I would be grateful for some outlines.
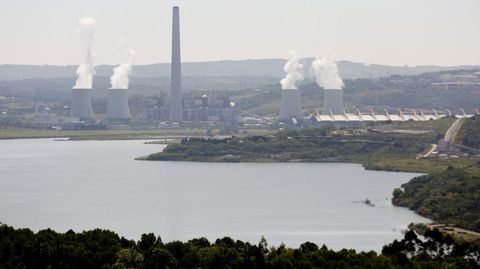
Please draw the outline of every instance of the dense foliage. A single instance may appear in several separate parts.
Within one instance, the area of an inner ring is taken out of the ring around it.
[[[374,159],[401,157],[413,157],[430,147],[430,143],[442,137],[441,133],[432,132],[425,134],[393,134],[356,132],[350,129],[335,131],[327,127],[322,128],[310,128],[298,130],[291,130],[280,132],[273,136],[255,136],[243,138],[236,137],[223,139],[201,139],[197,138],[183,139],[180,144],[172,144],[167,146],[163,152],[151,155],[146,159],[151,160],[172,160],[234,162],[289,162],[293,161],[312,162],[339,161],[352,161],[367,164]]]
[[[27,229],[16,229],[2,224],[0,228],[0,268],[133,268],[453,268],[477,268],[480,261],[480,247],[470,243],[457,243],[449,237],[445,238],[437,232],[427,233],[425,241],[418,240],[413,231],[408,232],[403,240],[394,242],[384,247],[382,256],[374,252],[358,252],[350,250],[333,251],[324,246],[320,247],[310,242],[303,243],[298,249],[290,249],[283,245],[268,248],[265,238],[256,245],[232,239],[227,237],[211,242],[204,238],[194,239],[187,242],[176,241],[165,243],[153,234],[144,234],[138,242],[127,240],[110,231],[97,229],[80,233],[70,231],[61,234],[51,230],[43,230],[35,233]]]
[[[461,141],[463,145],[476,149],[480,149],[480,115],[469,119],[466,119],[462,127],[462,128],[461,132],[463,137],[462,141]]]
[[[446,171],[440,173],[416,177],[406,184],[402,185],[403,189],[395,189],[393,193],[393,197],[392,201],[394,205],[407,207],[417,212],[422,215],[444,223],[451,223],[464,228],[480,231],[480,163],[477,162],[474,166],[462,168],[451,168]]]

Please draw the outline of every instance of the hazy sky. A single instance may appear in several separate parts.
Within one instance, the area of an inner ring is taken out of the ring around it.
[[[92,16],[96,19],[95,38],[96,64],[112,64],[122,62],[129,58],[126,49],[118,45],[120,39],[137,51],[136,64],[170,62],[171,5],[179,5],[181,18],[182,57],[184,61],[198,61],[287,57],[290,50],[297,50],[301,57],[334,54],[336,59],[344,59],[362,62],[401,65],[433,64],[438,65],[480,64],[480,0],[235,0],[75,0],[0,0],[0,63],[27,64],[78,64],[84,56],[76,30],[78,20],[85,16]]]

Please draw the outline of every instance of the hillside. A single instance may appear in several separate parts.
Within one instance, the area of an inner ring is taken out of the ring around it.
[[[480,196],[480,159],[472,157],[469,163],[467,158],[462,158],[461,161],[448,161],[446,170],[437,170],[428,175],[421,176],[413,179],[407,183],[402,185],[402,189],[396,189],[393,193],[394,196],[392,200],[393,204],[399,206],[407,207],[422,215],[443,223],[453,224],[457,226],[477,231],[480,231],[480,203],[478,203]],[[478,147],[478,141],[480,141],[480,126],[479,117],[466,119],[461,129],[463,144],[470,147]]]
[[[389,77],[377,79],[345,79],[344,98],[345,106],[351,111],[355,108],[365,111],[372,108],[378,112],[389,109],[391,114],[398,108],[411,108],[436,109],[442,112],[446,109],[451,109],[458,113],[462,107],[469,113],[480,107],[478,100],[480,100],[480,72],[476,70],[459,70],[455,71],[445,71],[406,76],[394,75]],[[279,79],[274,77],[250,76],[226,77],[197,77],[185,76],[183,80],[184,93],[187,95],[191,92],[193,96],[204,94],[211,96],[220,95],[229,95],[231,100],[243,109],[262,116],[278,114],[280,107],[281,91],[278,83]],[[34,101],[60,103],[62,107],[70,102],[71,94],[74,78],[41,78],[0,82],[0,96],[6,96],[21,97],[25,104]],[[154,96],[163,92],[168,99],[170,90],[170,81],[169,77],[148,78],[144,77],[133,77],[130,83],[129,95]],[[302,93],[302,104],[305,115],[321,110],[323,105],[323,92],[312,79],[306,78],[299,86]],[[108,96],[107,90],[110,86],[109,76],[99,76],[95,77],[92,94],[95,102]]]
[[[480,150],[480,117],[476,117],[472,118],[465,121],[460,131],[460,143],[468,147]]]
[[[433,219],[442,223],[454,224],[454,225],[476,231],[480,231],[480,205],[478,201],[480,198],[480,171],[477,163],[472,166],[463,168],[455,168],[451,167],[445,171],[439,173],[417,177],[402,186],[403,189],[396,189],[393,193],[394,196],[392,200],[393,204],[397,206],[407,207],[423,216]]]
[[[279,78],[284,76],[283,67],[285,63],[285,59],[250,59],[246,60],[233,60],[202,62],[186,62],[182,64],[182,72],[184,76],[191,77],[227,77],[248,76],[271,77]],[[372,64],[368,65],[349,61],[339,61],[338,64],[341,76],[346,79],[369,78],[374,78],[387,77],[391,75],[411,75],[423,73],[447,70],[470,69],[480,68],[480,66],[451,66],[447,67],[435,66],[392,66],[376,64]],[[76,66],[71,65],[67,66],[43,65],[20,65],[6,64],[0,66],[0,81],[19,80],[38,78],[48,79],[51,78],[66,78],[73,79],[75,75]],[[145,78],[170,77],[170,63],[157,63],[159,64],[141,65],[135,65],[133,78]],[[96,67],[97,76],[111,76],[114,65],[100,65]],[[306,58],[301,61],[305,66],[309,66],[313,58]]]
[[[345,106],[351,110],[355,107],[364,111],[373,107],[378,113],[386,109],[394,110],[398,108],[416,108],[444,110],[451,109],[457,112],[462,108],[471,113],[480,106],[480,72],[476,70],[459,70],[457,71],[444,71],[411,76],[401,76],[397,75],[379,79],[367,79],[345,80],[344,97]],[[253,113],[261,115],[269,115],[278,113],[280,106],[280,90],[278,86],[272,86],[261,92],[253,91],[234,98],[239,105]],[[300,87],[302,94],[302,104],[306,115],[322,109],[323,103],[323,90],[311,81],[306,80]]]

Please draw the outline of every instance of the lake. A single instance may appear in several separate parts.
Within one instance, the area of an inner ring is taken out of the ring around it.
[[[19,228],[26,227],[36,230],[48,228],[63,232],[71,229],[78,231],[95,228],[110,229],[129,239],[138,239],[142,233],[152,232],[161,236],[163,241],[186,240],[198,237],[206,237],[210,240],[225,236],[257,244],[263,234],[270,245],[278,245],[282,242],[291,247],[297,247],[306,240],[335,249],[352,248],[359,250],[381,250],[382,246],[402,236],[401,232],[410,222],[428,222],[428,220],[406,209],[393,207],[390,202],[392,190],[419,174],[370,171],[365,171],[361,165],[329,163],[325,164],[293,163],[260,164],[246,163],[207,163],[134,161],[134,158],[163,150],[164,145],[146,144],[142,141],[56,141],[52,139],[24,139],[20,140],[0,140],[0,222]],[[369,206],[361,202],[368,198],[376,206]]]

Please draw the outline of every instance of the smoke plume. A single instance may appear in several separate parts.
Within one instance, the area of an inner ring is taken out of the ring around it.
[[[130,61],[122,64],[114,68],[113,74],[110,79],[111,83],[111,88],[114,89],[128,89],[130,76],[132,74],[132,70],[134,58],[136,54],[136,52],[132,49],[128,49],[130,54]]]
[[[312,63],[310,70],[311,73],[316,77],[316,81],[318,85],[324,89],[337,89],[341,90],[344,86],[343,82],[339,75],[338,68],[335,61],[330,58],[316,58]]]
[[[79,20],[79,31],[86,50],[86,53],[84,61],[76,70],[77,78],[74,88],[91,89],[93,81],[93,77],[95,73],[95,69],[94,65],[93,58],[94,53],[92,49],[93,43],[93,32],[96,21],[91,17],[85,17]]]
[[[296,84],[297,81],[299,81],[303,80],[304,76],[302,74],[299,70],[303,68],[303,65],[298,62],[299,58],[296,52],[291,50],[290,55],[290,56],[287,62],[284,67],[284,71],[287,73],[285,77],[285,78],[280,81],[283,90],[284,89],[297,89]]]

